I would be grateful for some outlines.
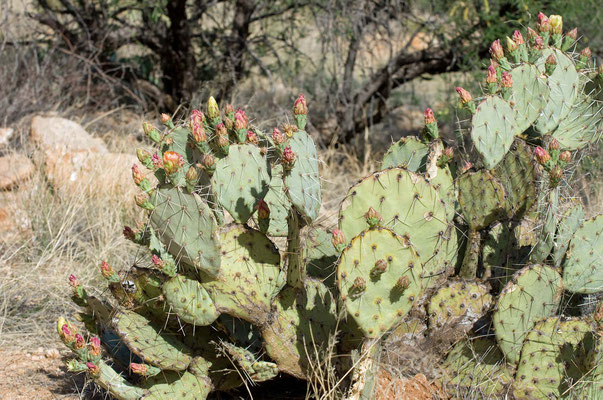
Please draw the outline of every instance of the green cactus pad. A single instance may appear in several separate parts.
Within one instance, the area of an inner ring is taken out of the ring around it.
[[[534,263],[539,263],[544,262],[551,252],[553,248],[554,244],[555,233],[557,225],[558,203],[559,199],[558,190],[554,189],[550,193],[541,195],[538,203],[538,210],[544,221],[540,230],[538,237],[538,241],[534,247],[529,260]]]
[[[304,282],[304,288],[300,290],[295,288],[286,288],[279,295],[274,304],[275,310],[273,314],[274,318],[270,323],[262,327],[261,331],[266,350],[271,359],[275,361],[281,371],[302,379],[308,379],[311,363],[325,356],[326,349],[329,345],[329,340],[333,337],[337,323],[336,304],[331,294],[323,283],[308,277]]]
[[[112,324],[116,331],[128,348],[146,362],[162,369],[180,371],[186,369],[193,358],[189,355],[190,350],[171,333],[166,331],[164,332],[162,327],[155,326],[151,321],[140,315],[131,311],[118,311],[113,319]]]
[[[445,205],[447,214],[448,221],[452,221],[456,213],[458,204],[457,201],[457,194],[452,175],[448,167],[442,168],[437,167],[434,175],[427,178],[428,180],[437,191]]]
[[[439,288],[430,300],[428,304],[429,326],[433,329],[439,329],[448,325],[457,327],[462,326],[465,331],[470,330],[473,324],[487,312],[492,302],[492,297],[489,293],[488,287],[480,283],[475,282],[454,280],[449,282],[443,287]]]
[[[471,137],[474,145],[481,157],[487,169],[492,169],[500,162],[513,143],[514,135],[517,131],[515,120],[515,113],[508,103],[501,98],[496,96],[490,96],[479,104],[471,122]]]
[[[200,270],[207,274],[214,276],[218,274],[220,267],[220,246],[216,232],[217,225],[211,209],[195,194],[188,194],[177,188],[166,185],[156,189],[152,199],[155,209],[151,215],[150,222],[157,236],[166,247],[169,252],[178,262],[188,265],[190,270]]]
[[[506,215],[506,198],[505,191],[500,181],[487,170],[480,170],[476,172],[469,172],[462,175],[458,180],[459,195],[458,198],[459,204],[465,219],[470,228],[477,230],[485,228],[493,222]]]
[[[536,62],[536,66],[543,74],[545,70],[545,61],[551,54],[556,58],[557,65],[553,73],[548,77],[547,82],[550,90],[547,102],[542,112],[540,117],[536,120],[534,125],[536,130],[543,135],[553,131],[559,124],[562,119],[568,115],[576,99],[580,85],[579,80],[579,75],[573,61],[560,50],[550,48],[544,50],[541,57]]]
[[[282,165],[275,165],[272,169],[272,177],[269,189],[264,199],[268,206],[270,211],[270,216],[265,233],[270,236],[277,237],[286,237],[288,232],[287,221],[287,217],[291,208],[291,203],[284,190],[283,179],[283,170]],[[263,231],[264,228],[261,224],[260,227]]]
[[[483,267],[491,273],[490,280],[495,283],[497,288],[502,288],[525,263],[525,261],[531,248],[525,249],[521,249],[516,236],[516,231],[510,222],[502,222],[493,225],[486,236],[484,242],[482,253]]]
[[[401,139],[397,142],[391,145],[384,155],[381,168],[385,169],[393,167],[402,167],[414,172],[425,172],[425,169],[429,152],[429,146],[425,144],[415,137],[409,136]]]
[[[515,135],[519,135],[531,126],[538,118],[546,106],[550,90],[548,86],[546,77],[532,64],[524,64],[513,69],[510,74],[513,82],[509,102],[515,112]]]
[[[465,340],[458,343],[448,355],[444,365],[448,379],[448,384],[458,387],[470,389],[474,398],[492,398],[504,392],[504,388],[513,382],[513,372],[504,361],[503,355],[498,348],[493,340],[489,338],[480,338],[472,340]]]
[[[528,334],[521,350],[521,358],[516,373],[516,378],[513,388],[513,393],[517,398],[542,399],[574,398],[564,396],[570,393],[569,389],[589,370],[584,364],[588,350],[593,347],[593,327],[584,321],[578,320],[562,320],[557,317],[552,317],[537,322],[534,327]]]
[[[216,169],[211,179],[212,185],[217,193],[218,201],[230,214],[237,223],[246,223],[252,215],[259,200],[264,198],[268,191],[270,182],[270,164],[260,152],[259,147],[249,144],[231,145],[227,156],[216,162]]]
[[[580,149],[590,144],[595,142],[600,138],[603,127],[603,123],[601,118],[602,112],[602,108],[601,103],[593,100],[589,97],[579,97],[576,102],[567,115],[560,120],[557,128],[551,135],[558,140],[562,148],[570,150]]]
[[[146,400],[171,400],[175,399],[192,400],[202,400],[206,399],[212,389],[211,381],[206,377],[198,377],[189,372],[179,373],[168,371],[146,380],[144,386],[148,388],[149,394],[141,399]]]
[[[311,228],[306,235],[305,245],[303,255],[308,275],[319,279],[329,287],[334,287],[336,274],[336,264],[339,254],[333,245],[331,239],[331,235],[327,232],[318,228]]]
[[[433,286],[438,281],[432,277],[443,275],[455,266],[457,250],[456,230],[448,225],[446,204],[441,200],[437,190],[421,176],[401,168],[394,168],[369,175],[350,189],[340,208],[339,217],[339,227],[347,238],[353,238],[369,227],[363,215],[372,207],[383,217],[383,226],[391,229],[414,247],[423,265],[423,276],[426,280],[424,287]]]
[[[534,325],[535,321],[555,313],[559,305],[563,289],[561,278],[558,273],[552,268],[540,265],[529,265],[520,270],[513,276],[513,280],[506,285],[498,298],[493,316],[493,322],[497,343],[509,362],[514,363],[518,362],[523,341]]]
[[[133,385],[127,381],[125,379],[122,375],[117,373],[113,368],[102,361],[98,362],[99,374],[93,377],[94,382],[110,393],[114,397],[121,400],[139,400],[148,393],[142,388]]]
[[[161,288],[166,302],[170,308],[170,312],[176,314],[178,318],[187,323],[204,326],[212,324],[219,315],[212,300],[207,292],[198,281],[179,275],[166,281]]]
[[[279,370],[276,364],[271,362],[257,360],[253,353],[245,349],[226,342],[222,343],[224,348],[228,353],[230,357],[238,366],[242,368],[247,376],[254,382],[261,382],[269,380],[277,376],[279,372]]]
[[[555,266],[561,266],[565,255],[569,247],[569,243],[572,238],[585,219],[584,208],[581,202],[577,199],[571,199],[569,207],[565,210],[559,220],[556,233],[554,239],[554,244],[552,254],[553,262]]]
[[[585,221],[576,232],[571,240],[564,264],[563,275],[565,285],[567,290],[572,292],[589,294],[599,292],[603,290],[603,257],[602,253],[603,245],[603,215],[601,214]]]
[[[505,191],[506,212],[509,217],[513,217],[520,218],[534,203],[536,196],[536,183],[539,177],[538,168],[533,157],[533,153],[528,145],[522,140],[517,139],[503,159],[491,173],[500,181]]]
[[[318,216],[321,204],[321,184],[318,169],[318,158],[313,140],[306,132],[300,130],[287,142],[296,156],[296,160],[291,170],[286,173],[284,177],[284,189],[292,204],[308,222],[314,221]]]
[[[385,227],[362,232],[352,240],[349,246],[343,251],[338,262],[337,273],[338,287],[348,315],[354,319],[366,337],[371,338],[376,338],[388,331],[408,313],[414,302],[422,293],[422,267],[419,259],[410,245],[400,236]],[[385,271],[376,276],[372,273],[377,261],[385,260],[387,266]],[[359,290],[355,283],[357,279],[362,279],[365,283],[366,289]],[[398,285],[398,280],[406,280],[405,288]]]
[[[215,305],[217,310],[259,325],[269,316],[271,302],[284,284],[284,276],[280,268],[280,256],[276,247],[265,235],[258,231],[235,225],[226,226],[221,234],[222,250],[222,268],[218,279],[204,280],[203,287],[207,290]]]

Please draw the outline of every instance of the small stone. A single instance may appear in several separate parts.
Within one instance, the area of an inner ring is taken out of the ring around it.
[[[1,157],[0,158],[0,190],[10,190],[29,178],[34,173],[34,166],[30,159],[23,155],[16,153]]]
[[[15,131],[11,128],[0,128],[0,147],[6,146],[8,143],[14,132]]]

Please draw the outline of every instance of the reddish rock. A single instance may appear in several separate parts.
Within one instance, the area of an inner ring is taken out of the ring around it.
[[[12,189],[30,178],[34,171],[34,166],[30,159],[23,155],[16,153],[1,157],[0,158],[0,190],[7,190]]]

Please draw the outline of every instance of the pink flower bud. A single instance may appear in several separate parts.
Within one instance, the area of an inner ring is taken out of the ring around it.
[[[157,153],[154,153],[152,157],[152,163],[154,167],[154,168],[158,169],[163,167],[163,163],[161,159],[159,157]]]
[[[535,153],[536,158],[541,165],[545,164],[550,160],[550,156],[548,152],[543,148],[539,146],[537,146],[534,151]]]
[[[85,341],[81,334],[77,333],[75,335],[75,339],[74,348],[77,350],[84,348],[86,345]]]
[[[490,66],[493,67],[495,71],[499,68],[499,63],[495,60],[491,58],[490,61]]]
[[[164,264],[163,260],[158,256],[154,254],[152,257],[152,262],[155,266],[160,267],[162,267]]]
[[[489,51],[492,57],[496,60],[498,60],[504,57],[504,52],[500,42],[500,40],[496,39],[492,44]]]
[[[525,43],[525,42],[521,33],[519,30],[515,30],[513,34],[513,39],[514,41],[518,46]]]
[[[400,290],[406,290],[410,285],[410,278],[407,276],[403,276],[399,278],[396,283],[396,287]]]
[[[562,16],[558,15],[551,15],[549,19],[550,28],[550,32],[553,34],[562,34],[563,27],[563,23]]]
[[[285,139],[280,130],[276,127],[273,130],[272,134],[272,138],[275,144],[277,145],[282,144],[285,140]]]
[[[268,219],[270,216],[270,210],[268,205],[264,200],[260,200],[257,205],[256,207],[258,211],[258,218],[264,220]]]
[[[495,69],[491,64],[488,68],[487,76],[486,81],[488,83],[497,83],[497,74]]]
[[[461,169],[461,172],[464,173],[471,169],[473,166],[471,162],[467,161],[465,161]]]
[[[215,162],[214,157],[210,154],[208,153],[204,155],[202,160],[202,164],[205,169],[211,169],[215,167]]]
[[[383,220],[381,215],[372,207],[369,207],[368,211],[365,213],[364,217],[368,224],[371,228],[378,226],[382,223]]]
[[[100,357],[101,355],[100,339],[96,336],[92,336],[89,340],[88,349],[89,353],[94,357]]]
[[[577,28],[575,28],[566,33],[566,36],[574,40],[574,41],[577,40],[578,33]]]
[[[306,115],[308,111],[308,110],[305,98],[303,94],[300,94],[296,101],[295,101],[293,109],[293,113],[296,115]]]
[[[239,109],[235,112],[235,116],[234,129],[236,130],[247,129],[248,124],[248,120],[246,115],[244,111],[240,109]]]
[[[100,371],[99,367],[95,364],[91,362],[87,362],[86,365],[90,374],[95,375],[99,374],[100,372]]]
[[[61,330],[61,336],[64,338],[65,342],[70,343],[74,341],[75,337],[74,333],[71,329],[67,323],[66,323],[62,325]]]
[[[339,250],[340,246],[344,246],[348,243],[346,243],[344,235],[342,231],[338,229],[333,229],[332,234],[332,239],[331,241],[334,247]]]
[[[132,172],[132,176],[134,181],[136,185],[140,185],[140,184],[145,178],[137,164],[133,164],[132,169],[131,167]]]
[[[192,185],[196,184],[196,183],[198,179],[198,173],[196,169],[192,166],[190,166],[185,176],[186,182]]]
[[[217,141],[217,145],[222,148],[228,146],[229,144],[229,140],[227,134],[223,134],[225,135],[218,135]]]
[[[296,159],[296,155],[292,150],[290,146],[286,146],[283,151],[282,160],[283,164],[288,165],[286,166],[291,166],[295,163]]]
[[[554,55],[552,54],[550,54],[545,61],[546,64],[553,65],[557,65],[557,61]]]
[[[513,84],[512,78],[510,74],[508,72],[504,71],[503,70],[501,81],[502,87],[509,88],[511,88]]]
[[[354,281],[353,286],[357,291],[364,291],[366,288],[366,284],[365,280],[361,277],[357,277]]]
[[[460,97],[463,104],[465,104],[471,101],[472,101],[472,97],[466,90],[461,87],[456,87],[456,90]]]
[[[166,151],[163,155],[163,165],[164,169],[168,175],[174,174],[178,171],[180,167],[184,166],[184,160],[182,156],[178,153],[173,151]]]
[[[380,259],[375,262],[373,270],[371,272],[375,274],[379,274],[385,272],[387,269],[388,264],[386,260],[384,259]]]
[[[254,131],[250,130],[248,130],[247,133],[247,140],[249,143],[257,145],[259,142],[259,140],[256,133]]]
[[[551,186],[556,187],[559,183],[563,177],[563,171],[559,165],[553,167],[549,174],[549,177]]]
[[[506,44],[508,52],[512,52],[518,49],[518,45],[516,44],[514,40],[513,40],[507,36],[506,39]]]
[[[586,57],[587,59],[591,59],[592,56],[591,51],[589,47],[585,47],[580,53],[580,55]]]
[[[225,107],[225,113],[228,115],[232,113],[233,115],[235,112],[234,108],[231,104],[227,104]]]
[[[139,194],[135,196],[135,203],[140,207],[147,209],[149,209],[150,204],[149,197],[144,193],[139,193]]]
[[[433,111],[431,108],[426,108],[424,112],[424,119],[425,125],[432,124],[430,123],[435,123],[436,121]]]
[[[148,369],[147,365],[143,364],[135,363],[131,363],[130,366],[130,370],[135,374],[143,376],[147,374],[148,370]]]
[[[124,226],[123,230],[122,232],[125,238],[129,240],[134,240],[136,235],[132,228],[129,226]]]
[[[572,157],[570,152],[566,150],[566,151],[561,152],[559,156],[559,160],[564,162],[566,163],[570,162]]]
[[[550,32],[551,28],[549,19],[546,15],[541,12],[538,15],[538,23],[537,27],[539,31],[539,32],[544,33]]]
[[[106,261],[102,261],[100,269],[101,271],[102,276],[107,279],[115,274],[114,270],[113,269]]]
[[[191,120],[191,128],[193,139],[194,139],[196,143],[202,143],[206,141],[207,140],[207,136],[205,131],[205,127],[203,123],[204,122],[199,123],[195,122],[194,123],[192,117]]]
[[[549,150],[553,151],[554,150],[560,150],[560,145],[558,141],[554,138],[551,139],[549,146]]]
[[[76,288],[80,286],[81,285],[77,278],[72,274],[71,274],[68,279],[69,281],[70,286],[71,286],[74,288]]]
[[[544,49],[544,42],[541,36],[536,36],[534,40],[534,45],[533,47],[538,50],[540,50]]]
[[[171,120],[171,116],[165,113],[162,113],[160,119],[163,124],[164,124],[170,121]]]

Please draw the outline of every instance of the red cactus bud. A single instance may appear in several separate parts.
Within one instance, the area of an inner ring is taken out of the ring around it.
[[[341,247],[346,245],[346,243],[344,235],[342,231],[338,229],[333,229],[332,234],[332,239],[331,241],[334,247],[339,250]]]
[[[129,226],[124,226],[123,230],[122,232],[125,238],[129,240],[134,240],[136,235],[132,228]]]
[[[521,33],[519,30],[515,30],[513,34],[513,39],[514,41],[518,46],[525,43],[525,42]]]
[[[272,138],[275,144],[277,145],[282,144],[285,140],[285,139],[280,130],[276,127],[273,130],[272,134]]]
[[[103,277],[108,279],[109,278],[115,274],[114,270],[113,269],[106,261],[102,261],[100,269]]]
[[[227,104],[225,107],[225,112],[227,115],[235,112],[234,108],[231,104]]]
[[[159,157],[157,153],[154,153],[152,157],[152,163],[154,167],[154,168],[158,169],[163,167],[163,163],[161,159]]]
[[[560,150],[560,145],[558,141],[554,138],[552,138],[549,145],[549,150],[553,151],[554,150]]]
[[[91,362],[87,362],[86,365],[88,369],[88,372],[93,375],[96,375],[100,373],[100,371],[99,367],[95,364]]]
[[[538,18],[538,23],[537,27],[539,31],[539,32],[543,33],[550,32],[551,27],[549,18],[544,14],[541,11],[538,15],[537,20]]]
[[[155,266],[160,267],[161,267],[164,265],[164,261],[158,256],[154,254],[152,257],[152,262]]]
[[[145,193],[141,193],[135,196],[135,203],[140,207],[148,210],[152,210],[154,208],[152,204],[150,203],[149,198]]]
[[[456,90],[459,95],[460,95],[461,101],[464,105],[465,104],[469,102],[472,101],[472,97],[466,90],[461,87],[456,87]]]
[[[216,125],[215,131],[217,136],[227,136],[227,129],[224,123],[220,123]]]
[[[160,119],[163,124],[165,124],[171,120],[171,116],[165,113],[162,113]]]
[[[217,141],[217,145],[222,148],[228,146],[229,144],[228,136],[225,134],[223,135],[218,135]]]
[[[559,34],[559,36],[562,32],[563,27],[563,23],[562,16],[558,15],[552,15],[549,17],[550,31],[553,34]]]
[[[196,169],[192,166],[190,166],[185,176],[186,181],[187,183],[192,185],[196,184],[196,183],[198,179],[198,173]]]
[[[208,109],[207,107],[208,117],[213,120],[220,117],[220,113],[217,102],[213,96],[209,96],[211,97],[208,100]]]
[[[75,339],[74,348],[77,350],[84,348],[86,345],[86,343],[84,339],[81,334],[77,333],[75,335]]]
[[[486,81],[488,83],[496,84],[497,82],[497,76],[496,69],[492,66],[494,65],[490,65],[488,68],[487,76]]]
[[[545,61],[546,64],[551,65],[557,65],[557,61],[553,54],[550,54]]]
[[[89,353],[94,357],[100,357],[101,355],[100,339],[96,336],[92,336],[89,340],[88,349]]]
[[[294,104],[293,111],[294,115],[306,115],[308,111],[308,110],[305,98],[303,94],[300,94]]]
[[[270,216],[270,210],[268,205],[264,200],[260,200],[257,205],[256,207],[258,211],[258,218],[264,220],[268,219]]]
[[[494,68],[494,70],[498,69],[499,68],[499,64],[498,61],[495,60],[491,58],[490,61],[490,66]]]
[[[163,164],[165,172],[170,175],[176,173],[180,167],[184,166],[185,163],[183,157],[179,153],[172,151],[166,151],[163,155]]]
[[[461,169],[461,172],[464,173],[471,169],[473,166],[471,162],[467,161],[465,161]]]
[[[506,44],[508,52],[510,52],[510,53],[518,49],[518,44],[513,40],[509,37],[507,35],[506,40]]]
[[[401,290],[406,290],[410,285],[410,278],[407,276],[403,276],[399,278],[396,283],[396,287]]]
[[[283,164],[288,165],[286,166],[291,166],[295,163],[296,159],[296,155],[292,150],[290,146],[286,146],[283,151],[282,160]]]
[[[68,279],[69,281],[70,286],[71,286],[74,288],[76,288],[81,285],[77,278],[76,279],[75,275],[71,274]]]
[[[537,36],[534,40],[534,48],[538,50],[540,50],[544,49],[544,42],[541,36]]]
[[[247,133],[247,140],[249,143],[257,145],[259,142],[259,140],[256,133],[254,131],[250,130],[248,130]]]
[[[148,370],[148,366],[144,364],[135,363],[131,363],[130,366],[130,370],[134,373],[138,375],[142,375],[143,376],[147,374]]]
[[[191,128],[193,139],[194,139],[196,143],[202,143],[206,141],[207,140],[207,136],[205,131],[205,127],[203,123],[199,123],[193,122],[192,118],[191,121]]]
[[[132,176],[134,181],[136,185],[140,185],[141,183],[145,178],[137,164],[133,164],[131,169],[132,171]]]
[[[380,259],[375,262],[373,270],[376,273],[382,273],[386,271],[388,264],[386,260],[384,259]]]
[[[427,125],[436,122],[436,120],[432,109],[430,108],[426,108],[424,112],[424,119],[425,125]]]
[[[563,172],[562,168],[558,165],[554,167],[553,167],[549,174],[550,182],[551,186],[556,187],[559,183],[563,177]]]
[[[215,162],[214,158],[211,154],[207,153],[208,154],[205,154],[202,160],[202,164],[205,169],[210,169],[215,168]]]
[[[74,341],[75,337],[74,333],[71,329],[67,323],[66,323],[61,326],[61,336],[64,338],[65,342],[70,343]]]
[[[364,214],[364,217],[371,228],[378,226],[382,223],[383,220],[381,216],[373,207],[369,207],[368,211]]]
[[[489,50],[490,53],[492,57],[496,60],[498,60],[504,57],[504,52],[499,39],[496,39],[492,44]]]
[[[512,78],[510,74],[508,72],[504,71],[503,70],[501,81],[502,86],[505,88],[511,88],[513,84]]]
[[[591,59],[592,56],[591,51],[589,47],[585,47],[580,53],[580,55],[586,57],[587,59]]]
[[[559,160],[564,162],[566,163],[570,162],[572,157],[570,152],[566,150],[566,151],[561,152],[559,156]]]
[[[531,28],[529,26],[527,29],[528,38],[531,42],[533,40],[538,36],[539,36],[537,32]]]
[[[361,277],[357,277],[354,281],[353,286],[356,290],[360,291],[364,291],[366,288],[366,284],[365,280]]]
[[[244,111],[240,109],[239,109],[235,112],[235,116],[234,129],[236,130],[247,129],[248,124],[248,120],[246,115]]]
[[[196,109],[194,109],[193,111],[192,109],[190,120],[191,124],[195,124],[202,125],[205,120],[205,118],[204,113]]]
[[[577,40],[578,33],[577,28],[575,28],[566,33],[566,36],[574,40],[574,41]]]
[[[535,153],[536,158],[541,165],[543,165],[549,161],[550,160],[550,156],[548,152],[543,148],[539,146],[537,146],[534,151]]]

